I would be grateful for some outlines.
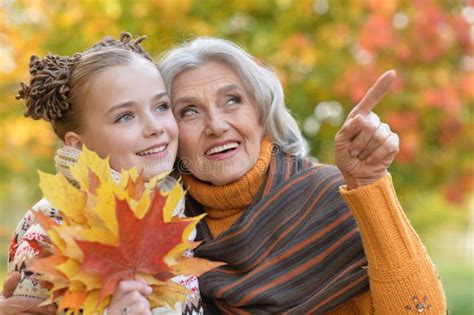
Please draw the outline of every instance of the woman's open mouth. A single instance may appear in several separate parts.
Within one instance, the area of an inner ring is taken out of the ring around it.
[[[233,141],[234,142],[229,142],[222,145],[218,145],[210,148],[210,149],[205,152],[205,155],[209,158],[213,160],[217,159],[218,160],[225,159],[231,157],[237,152],[240,145],[240,143]]]

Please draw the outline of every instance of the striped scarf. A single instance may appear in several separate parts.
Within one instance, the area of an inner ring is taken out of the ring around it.
[[[200,276],[200,289],[204,301],[210,304],[207,310],[231,314],[291,313],[295,314],[308,313],[320,314],[337,306],[368,289],[368,275],[364,267],[367,263],[358,229],[351,213],[339,193],[339,187],[344,182],[336,167],[320,165],[315,167],[308,161],[279,152],[272,156],[266,180],[254,201],[228,230],[213,239],[204,221],[198,224],[198,240],[204,240],[195,251],[195,256],[223,262],[227,264]],[[203,207],[189,195],[187,202],[187,210],[192,216],[203,212]]]

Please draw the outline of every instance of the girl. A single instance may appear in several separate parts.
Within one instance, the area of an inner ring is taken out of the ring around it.
[[[69,180],[74,181],[68,169],[75,163],[83,144],[103,158],[109,156],[111,168],[118,171],[135,167],[147,177],[171,170],[176,157],[178,129],[170,107],[170,102],[159,71],[149,55],[140,45],[144,37],[133,40],[130,34],[122,32],[120,40],[106,38],[89,49],[71,58],[49,55],[42,59],[34,55],[29,63],[31,78],[30,85],[22,84],[17,98],[26,100],[27,109],[25,116],[50,122],[56,135],[67,145],[57,151],[55,158],[57,170],[63,173]],[[30,261],[38,252],[28,244],[28,240],[44,238],[45,234],[33,217],[32,210],[41,211],[60,222],[58,211],[52,207],[46,199],[42,199],[30,210],[19,224],[12,241],[9,260],[9,273],[20,272],[20,281],[13,295],[44,300],[46,292],[31,277],[28,267]],[[108,314],[152,314],[145,296],[151,292],[151,288],[139,281],[123,281],[115,292],[108,309]],[[201,312],[197,278],[180,276],[175,279],[194,292],[180,308],[183,313],[191,314]],[[173,214],[183,216],[184,207],[182,201]],[[174,179],[168,178],[159,185],[167,185]],[[154,313],[161,313],[158,308]],[[115,178],[120,173],[114,173]]]

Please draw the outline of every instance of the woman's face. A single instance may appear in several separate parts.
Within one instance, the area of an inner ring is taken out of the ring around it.
[[[173,111],[179,126],[179,144],[178,155],[185,164],[190,172],[199,179],[217,185],[227,184],[238,179],[248,172],[255,164],[259,156],[261,142],[265,133],[257,113],[255,102],[247,92],[239,76],[229,67],[219,62],[211,62],[196,69],[185,71],[175,78],[172,85],[172,95]]]
[[[147,177],[171,170],[176,157],[178,136],[178,128],[172,113],[169,98],[159,71],[151,62],[136,57],[129,65],[118,66],[110,68],[96,75],[89,84],[84,100],[82,116],[84,124],[83,133],[76,135],[77,140],[72,144],[78,146],[82,144],[96,152],[103,158],[109,156],[111,167],[116,170],[127,169],[135,167]],[[66,136],[66,144],[74,140],[74,133],[69,132]]]

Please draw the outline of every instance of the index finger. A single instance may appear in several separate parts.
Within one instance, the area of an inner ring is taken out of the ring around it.
[[[40,306],[39,304],[36,306],[30,307],[27,311],[28,313],[39,314],[55,314],[57,311],[57,307],[53,305],[48,305]]]
[[[148,295],[152,292],[152,288],[144,281],[140,279],[141,280],[122,280],[117,288],[116,293],[118,292],[120,297],[127,294],[133,291],[137,291],[144,295]]]
[[[389,70],[380,76],[372,87],[368,91],[360,102],[354,107],[349,116],[349,118],[354,117],[359,114],[366,115],[370,113],[376,105],[380,102],[383,97],[390,89],[396,77],[396,70]]]
[[[0,309],[4,311],[7,314],[29,313],[36,314],[54,314],[57,308],[53,305],[39,306],[45,300],[34,298],[16,296],[14,297],[6,298],[0,302]]]

